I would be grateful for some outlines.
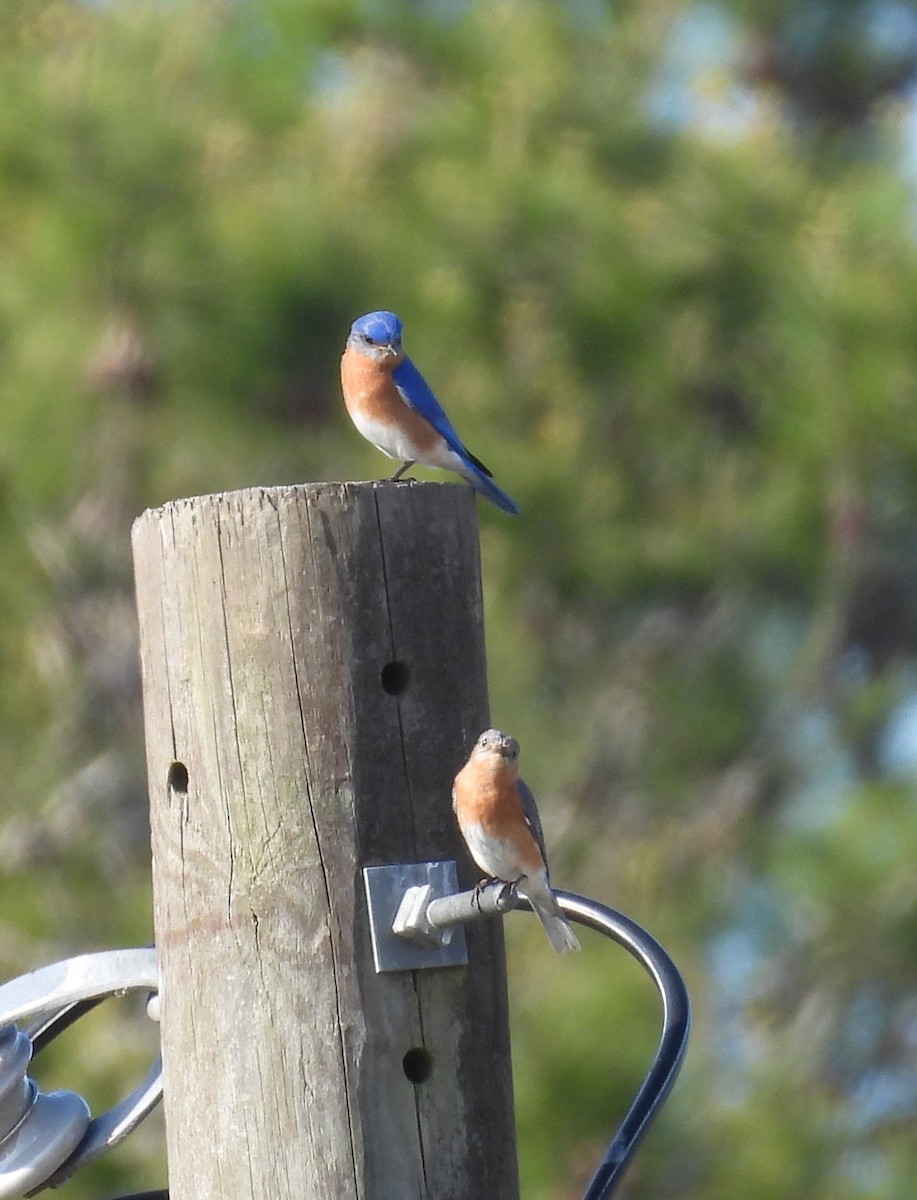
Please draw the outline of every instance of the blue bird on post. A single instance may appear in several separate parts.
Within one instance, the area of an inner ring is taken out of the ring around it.
[[[402,322],[393,312],[375,311],[358,318],[352,325],[341,363],[341,382],[346,409],[359,432],[380,451],[402,464],[392,477],[394,482],[416,463],[455,471],[500,510],[513,515],[520,513],[517,504],[493,481],[491,472],[465,446],[429,386],[402,347]]]

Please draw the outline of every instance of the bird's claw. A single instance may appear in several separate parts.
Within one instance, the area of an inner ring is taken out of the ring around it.
[[[494,881],[489,877],[484,877],[474,886],[471,903],[473,907],[477,907],[480,912],[481,909],[481,896],[483,891]]]
[[[415,464],[416,460],[411,460],[409,461],[403,462],[396,472],[390,477],[389,482],[398,482],[404,477],[406,472],[410,470]]]

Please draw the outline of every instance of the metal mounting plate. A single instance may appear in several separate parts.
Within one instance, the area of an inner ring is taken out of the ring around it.
[[[427,885],[431,890],[431,899],[453,894],[458,890],[457,868],[453,860],[368,867],[362,869],[369,913],[374,961],[377,973],[467,965],[468,959],[464,930],[459,926],[454,928],[448,941],[440,945],[423,945],[393,932],[393,923],[407,889]]]

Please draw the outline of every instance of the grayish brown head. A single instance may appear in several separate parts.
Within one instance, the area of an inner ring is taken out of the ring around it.
[[[520,750],[518,742],[513,737],[496,729],[488,729],[479,736],[475,746],[475,753],[496,753],[512,762],[517,762]]]

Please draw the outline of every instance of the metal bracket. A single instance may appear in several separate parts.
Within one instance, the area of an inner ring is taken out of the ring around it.
[[[0,1198],[31,1195],[45,1187],[59,1185],[75,1171],[123,1139],[159,1101],[162,1093],[161,1066],[157,1059],[141,1084],[122,1102],[93,1120],[85,1103],[76,1093],[55,1093],[46,1097],[29,1083],[29,1096],[0,1151]],[[6,1026],[12,1040],[9,1073],[15,1087],[16,1077],[23,1078],[33,1048],[44,1044],[90,1007],[109,996],[119,996],[131,991],[156,992],[159,984],[155,950],[151,947],[84,955],[40,969],[0,986],[0,1026]],[[23,1033],[16,1032],[13,1022],[25,1023]]]
[[[374,962],[377,973],[467,965],[468,959],[464,930],[459,926],[436,928],[426,918],[430,903],[438,898],[452,895],[458,888],[457,870],[454,860],[366,867],[363,874],[369,912]]]

